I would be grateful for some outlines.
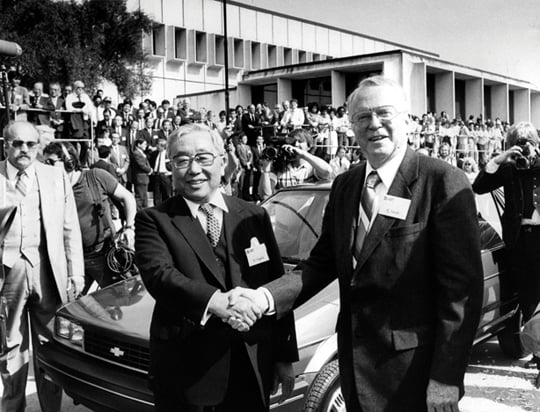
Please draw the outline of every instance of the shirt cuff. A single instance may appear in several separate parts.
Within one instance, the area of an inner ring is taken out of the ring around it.
[[[276,312],[275,307],[275,303],[272,295],[268,289],[264,287],[259,287],[258,289],[263,292],[266,298],[268,304],[267,309],[264,313],[265,316],[270,316],[275,314]]]
[[[201,319],[200,325],[203,327],[205,326],[208,321],[212,316],[212,315],[209,311],[210,304],[212,303],[212,300],[217,296],[215,295],[221,291],[217,290],[216,290],[209,300]]]
[[[496,173],[499,167],[499,166],[492,158],[486,165],[485,169],[486,173],[491,174],[492,174]]]

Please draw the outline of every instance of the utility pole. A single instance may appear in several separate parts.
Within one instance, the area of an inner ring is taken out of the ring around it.
[[[226,121],[226,125],[230,124],[229,123],[229,109],[230,105],[229,100],[229,83],[228,70],[229,66],[228,57],[228,45],[227,22],[227,0],[223,0],[223,14],[224,36],[224,66],[225,88],[225,101]]]

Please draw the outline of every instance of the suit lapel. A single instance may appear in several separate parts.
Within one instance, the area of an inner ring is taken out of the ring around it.
[[[207,239],[206,235],[198,220],[192,217],[189,208],[181,196],[176,196],[177,201],[172,203],[172,208],[173,213],[172,222],[199,258],[223,288],[226,289],[225,279],[221,275],[219,267],[216,261],[216,258],[211,246]]]
[[[228,267],[231,279],[231,284],[233,287],[237,286],[241,286],[242,277],[240,265],[236,258],[234,251],[232,240],[232,236],[240,220],[242,210],[236,206],[228,197],[224,196],[225,202],[230,212],[224,213],[223,228],[226,242],[228,261]]]
[[[392,184],[388,191],[388,195],[408,199],[412,199],[412,193],[409,186],[417,179],[418,173],[418,162],[417,155],[411,149],[407,148],[405,156],[400,166]],[[355,271],[358,271],[365,263],[376,247],[384,238],[386,233],[397,219],[378,214],[375,219],[372,226],[365,239]]]

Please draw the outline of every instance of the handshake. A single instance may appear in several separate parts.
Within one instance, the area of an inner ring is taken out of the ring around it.
[[[270,311],[270,299],[262,288],[252,289],[238,287],[228,292],[217,291],[212,297],[209,303],[208,312],[218,317],[224,322],[228,323],[232,328],[242,332],[247,332],[254,323]]]

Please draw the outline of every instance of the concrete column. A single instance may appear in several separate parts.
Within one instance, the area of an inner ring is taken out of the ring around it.
[[[535,93],[531,93],[531,122],[535,125],[536,129],[540,127],[540,93],[536,92]]]
[[[238,84],[237,86],[236,93],[236,98],[237,104],[240,104],[244,106],[244,107],[252,102],[252,99],[251,86],[242,84]]]
[[[483,79],[475,79],[471,80],[467,80],[465,83],[465,101],[466,117],[468,118],[469,115],[474,115],[476,119],[480,114],[484,119],[483,106],[483,102],[484,98],[483,93]]]
[[[435,75],[435,109],[437,113],[444,111],[446,111],[450,119],[455,118],[455,85],[454,72],[446,72]]]
[[[531,115],[531,108],[530,91],[531,90],[527,89],[514,90],[514,121],[515,123],[523,121],[527,122],[530,121]]]
[[[332,107],[338,107],[343,105],[347,98],[346,93],[346,89],[345,74],[337,71],[331,71],[331,85]]]
[[[281,103],[282,101],[286,100],[290,100],[292,97],[292,82],[290,79],[282,78],[278,78],[277,85],[277,101]]]
[[[404,67],[403,86],[409,100],[411,113],[419,116],[422,114],[427,112],[427,93],[426,70],[425,63],[414,63]]]
[[[492,119],[499,118],[502,120],[509,120],[509,106],[508,102],[509,96],[509,90],[507,84],[502,84],[498,85],[491,86],[491,113]]]

